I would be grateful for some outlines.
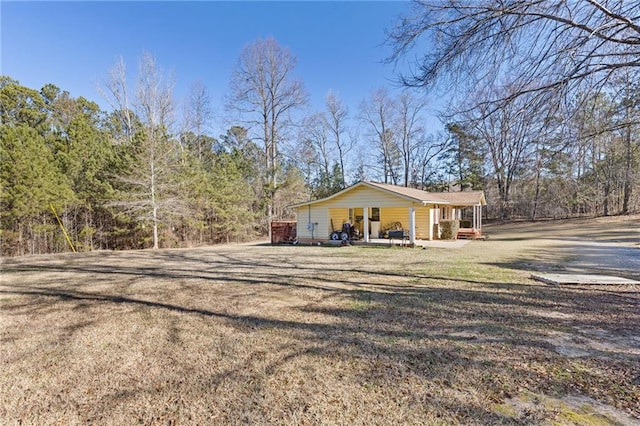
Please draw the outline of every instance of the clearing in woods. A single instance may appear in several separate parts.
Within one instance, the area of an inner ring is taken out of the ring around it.
[[[639,280],[640,216],[619,219],[488,226],[489,241],[473,241],[457,249],[235,245],[182,250],[103,252],[3,259],[0,289],[0,416],[4,423],[68,424],[79,423],[126,424],[136,423],[231,424],[632,424],[640,422],[640,289],[634,286],[552,286],[530,280],[531,272],[603,273]]]

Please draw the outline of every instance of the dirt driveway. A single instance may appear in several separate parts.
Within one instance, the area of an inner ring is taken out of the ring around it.
[[[630,246],[625,243],[589,242],[582,241],[576,243],[572,250],[576,257],[570,260],[567,266],[568,270],[617,273],[621,273],[625,275],[636,274],[640,271],[640,245],[636,246]]]
[[[498,226],[496,238],[502,241],[512,241],[518,246],[517,241],[522,241],[522,245],[527,247],[517,262],[519,268],[536,272],[567,272],[585,274],[601,274],[612,275],[640,281],[640,215],[548,223],[542,222],[533,224],[525,223]],[[493,227],[489,226],[487,232],[491,233]]]

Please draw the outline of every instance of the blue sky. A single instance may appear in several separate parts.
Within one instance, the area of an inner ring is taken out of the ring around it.
[[[259,38],[272,36],[283,46],[288,47],[298,59],[297,76],[302,79],[311,97],[310,110],[322,109],[324,96],[329,89],[336,91],[354,114],[362,99],[375,87],[397,87],[394,66],[381,63],[391,50],[385,45],[385,30],[391,28],[399,14],[409,12],[411,4],[403,1],[385,2],[336,1],[332,2],[71,2],[27,2],[1,1],[1,73],[18,80],[26,86],[38,89],[47,83],[52,83],[76,96],[82,96],[106,106],[96,90],[96,83],[105,76],[118,57],[122,56],[133,76],[137,66],[137,59],[143,51],[152,52],[161,68],[174,70],[177,82],[176,96],[179,100],[185,97],[192,83],[198,79],[208,87],[215,109],[222,111],[223,96],[227,93],[230,74],[243,47]]]

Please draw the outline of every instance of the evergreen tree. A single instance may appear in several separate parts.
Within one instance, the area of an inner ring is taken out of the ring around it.
[[[449,141],[448,148],[443,154],[441,158],[444,160],[450,175],[456,177],[454,182],[448,181],[449,185],[454,184],[458,184],[461,190],[468,189],[478,190],[483,189],[484,175],[484,150],[478,138],[465,129],[463,125],[458,123],[449,123],[446,127],[449,134]]]
[[[11,125],[2,124],[0,128],[0,202],[1,210],[0,223],[3,235],[3,243],[2,252],[10,254],[43,253],[55,250],[50,241],[57,227],[51,212],[51,204],[59,211],[73,198],[73,193],[62,173],[56,168],[52,153],[46,145],[44,138],[33,128],[25,124]]]

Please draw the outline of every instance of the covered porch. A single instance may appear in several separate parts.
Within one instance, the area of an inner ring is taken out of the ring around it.
[[[413,244],[420,239],[431,240],[438,237],[434,234],[433,224],[437,219],[437,210],[430,206],[410,206],[406,207],[368,207],[328,208],[329,220],[333,235],[347,227],[354,227],[355,239],[365,242],[373,242],[377,240],[387,241],[388,234],[397,231],[404,232],[409,243]]]
[[[462,219],[462,211],[471,208],[472,217],[469,226],[473,229],[481,229],[482,206],[484,205],[484,194],[480,191],[470,191],[454,193],[431,193],[417,189],[379,183],[362,181],[331,196],[321,199],[304,202],[293,206],[297,213],[297,240],[302,243],[311,242],[355,240],[366,243],[389,236],[391,232],[395,238],[400,237],[412,246],[421,240],[430,241],[440,239],[440,223],[444,220]]]
[[[467,225],[459,229],[456,238],[464,238],[470,234],[472,239],[482,238],[482,204],[467,206],[436,204],[414,205],[406,207],[372,207],[328,208],[332,239],[336,240],[348,238],[342,233],[347,228],[354,228],[354,239],[366,242],[383,242],[392,239],[404,239],[409,245],[420,245],[420,241],[432,241],[441,239],[440,228],[441,221],[452,220],[459,220],[461,224]],[[468,214],[470,219],[464,219]]]

